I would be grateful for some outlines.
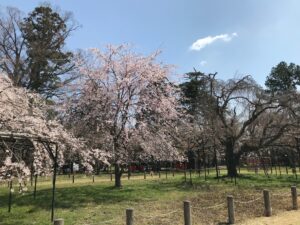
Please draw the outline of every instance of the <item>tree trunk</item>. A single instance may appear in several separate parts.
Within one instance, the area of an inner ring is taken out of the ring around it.
[[[119,164],[115,164],[115,187],[119,188],[122,187],[121,182],[122,171]]]
[[[233,177],[237,176],[237,171],[238,159],[238,155],[234,153],[234,146],[235,140],[232,138],[228,138],[226,141],[226,147],[225,145],[226,150],[225,155],[227,170],[227,174],[229,177]]]

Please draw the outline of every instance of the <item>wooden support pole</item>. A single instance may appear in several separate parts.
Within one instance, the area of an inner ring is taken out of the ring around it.
[[[36,194],[37,184],[37,180],[38,176],[39,175],[35,174],[35,178],[34,187],[34,199],[36,198]]]
[[[227,196],[227,200],[228,216],[228,223],[230,224],[234,224],[235,222],[234,206],[233,196],[232,195],[228,195],[230,196]]]
[[[191,205],[190,201],[184,201],[184,206],[183,204],[184,210],[184,225],[190,225],[192,224],[191,217]]]
[[[279,163],[279,170],[280,178],[282,174],[281,171],[281,165]]]
[[[126,225],[133,225],[133,211],[135,211],[131,208],[127,209],[126,210]]]
[[[272,214],[271,204],[270,199],[269,191],[267,190],[263,190],[264,205],[265,209],[264,213],[266,217],[270,217]]]
[[[11,210],[12,196],[13,189],[12,180],[9,182],[9,192],[8,207],[8,211],[10,214]]]
[[[292,203],[292,208],[293,210],[297,210],[298,209],[297,196],[297,191],[296,186],[292,186],[291,189]]]

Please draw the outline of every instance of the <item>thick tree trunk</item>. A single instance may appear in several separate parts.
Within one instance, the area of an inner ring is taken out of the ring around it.
[[[121,182],[121,180],[122,172],[119,164],[115,164],[115,187],[119,188],[122,187]]]
[[[229,177],[233,177],[237,176],[238,172],[237,174],[238,159],[238,155],[234,153],[234,146],[235,140],[232,138],[228,138],[226,141],[225,152],[226,150],[225,155],[227,170],[227,174]]]

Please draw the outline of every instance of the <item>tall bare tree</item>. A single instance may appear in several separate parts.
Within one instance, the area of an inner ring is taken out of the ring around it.
[[[9,77],[12,81],[15,86],[23,86],[24,80],[24,76],[26,73],[27,68],[26,61],[26,48],[24,42],[25,41],[20,30],[22,19],[23,14],[19,10],[15,8],[8,7],[6,10],[6,16],[2,16],[0,19],[0,69],[5,72],[6,72]]]

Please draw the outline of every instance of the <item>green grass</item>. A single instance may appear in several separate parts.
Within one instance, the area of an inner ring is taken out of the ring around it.
[[[92,178],[84,175],[76,175],[74,185],[72,182],[72,177],[64,176],[59,176],[57,182],[55,218],[65,218],[65,224],[96,224],[124,224],[125,218],[125,208],[135,208],[135,218],[138,224],[154,224],[152,217],[173,211],[178,209],[178,214],[159,218],[155,220],[155,224],[171,224],[182,224],[182,201],[186,199],[191,199],[193,204],[198,204],[202,206],[208,206],[216,204],[225,200],[227,194],[232,194],[239,198],[251,199],[252,195],[259,195],[262,189],[267,188],[275,192],[289,192],[289,186],[300,183],[300,177],[297,181],[291,172],[287,175],[282,173],[282,177],[273,175],[268,178],[262,173],[256,175],[252,172],[242,170],[242,175],[237,180],[237,186],[230,178],[221,177],[219,181],[215,178],[214,172],[212,169],[205,182],[203,173],[202,171],[200,178],[197,173],[192,173],[192,184],[189,183],[189,173],[187,173],[187,183],[185,183],[183,173],[176,173],[174,178],[170,173],[167,180],[164,173],[161,173],[161,179],[156,175],[152,177],[148,174],[146,180],[143,179],[143,174],[135,175],[131,180],[127,180],[126,174],[123,178],[123,188],[119,189],[114,188],[109,175],[95,176],[95,183],[92,183]],[[42,225],[50,224],[51,186],[51,182],[50,178],[39,178],[37,189],[37,196],[35,200],[32,195],[33,187],[29,187],[29,191],[22,195],[17,193],[17,185],[13,197],[12,212],[7,214],[8,204],[8,189],[5,183],[0,188],[0,224],[10,225],[21,224],[35,224]],[[223,216],[211,218],[208,215],[205,221],[226,221],[226,217]],[[201,211],[196,216],[202,217]]]

